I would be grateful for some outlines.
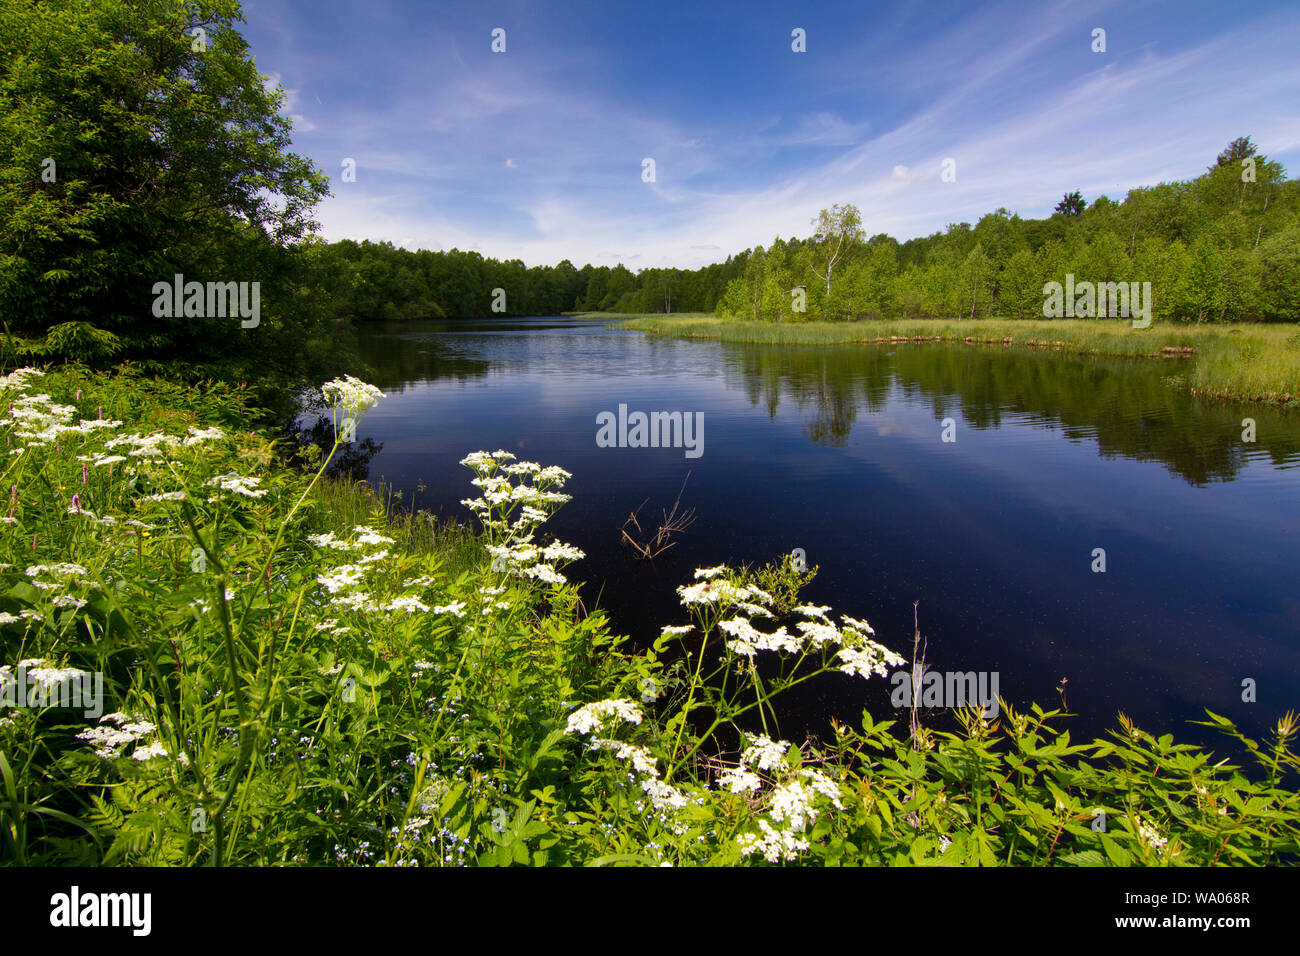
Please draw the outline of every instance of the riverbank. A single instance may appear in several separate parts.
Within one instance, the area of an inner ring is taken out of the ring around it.
[[[1300,328],[1291,325],[1157,326],[1140,330],[1118,320],[886,320],[833,323],[776,323],[733,321],[705,315],[644,315],[631,317],[604,314],[619,327],[664,336],[743,343],[805,345],[945,343],[1055,349],[1069,354],[1156,358],[1182,355],[1193,358],[1193,369],[1180,384],[1194,394],[1212,398],[1271,403],[1300,408]]]
[[[0,376],[10,501],[0,540],[0,769],[0,861],[31,865],[726,865],[746,863],[1099,865],[1280,864],[1295,856],[1300,827],[1293,717],[1282,717],[1275,742],[1256,750],[1225,720],[1210,718],[1234,753],[1255,752],[1247,775],[1208,752],[1122,723],[1112,740],[1072,745],[1060,711],[1014,711],[1003,701],[978,701],[998,718],[984,721],[973,710],[925,711],[915,740],[900,719],[829,728],[820,746],[772,738],[783,692],[811,678],[880,680],[903,664],[864,622],[797,602],[803,576],[786,563],[754,572],[701,568],[679,584],[680,609],[650,653],[630,653],[599,611],[586,612],[565,573],[583,553],[541,533],[547,518],[567,501],[564,469],[517,461],[504,451],[466,456],[468,505],[481,530],[398,513],[367,486],[323,477],[342,435],[311,475],[287,465],[238,388],[197,388],[68,366]],[[341,433],[384,396],[352,378],[323,387]]]

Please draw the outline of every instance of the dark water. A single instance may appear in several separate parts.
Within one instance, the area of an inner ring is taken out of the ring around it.
[[[1184,362],[1062,358],[1054,353],[953,346],[774,347],[653,339],[586,320],[552,317],[501,321],[437,322],[368,327],[361,344],[373,381],[390,396],[365,417],[357,434],[382,446],[369,469],[423,508],[464,517],[471,473],[457,463],[468,451],[501,449],[573,472],[566,490],[575,496],[545,527],[588,553],[569,573],[585,581],[583,598],[608,610],[617,630],[647,641],[665,624],[686,622],[674,590],[700,566],[765,562],[799,547],[821,569],[804,598],[873,623],[880,641],[910,657],[914,600],[934,670],[998,672],[1001,693],[1011,702],[1058,705],[1064,677],[1073,737],[1105,733],[1121,709],[1147,730],[1205,742],[1222,739],[1189,724],[1210,708],[1257,735],[1300,700],[1300,540],[1300,415],[1263,407],[1200,403],[1164,381],[1187,371]],[[703,412],[703,455],[689,460],[681,448],[597,448],[596,416],[623,403],[629,410]],[[830,714],[855,723],[863,707],[890,717],[889,684],[835,676],[788,705],[792,730],[824,730]],[[670,507],[689,471],[683,503],[698,515],[666,560],[636,562],[619,544],[619,527],[633,508],[651,520]],[[1242,442],[1242,418],[1256,419],[1257,442]],[[1256,681],[1257,703],[1243,702],[1242,681]],[[1092,572],[1096,548],[1105,549],[1106,573]],[[941,441],[944,418],[953,419],[954,442]]]

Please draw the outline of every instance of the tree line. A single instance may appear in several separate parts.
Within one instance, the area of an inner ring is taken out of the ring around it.
[[[1247,137],[1231,143],[1202,177],[1131,190],[1121,202],[1103,195],[1089,205],[1078,191],[1066,194],[1051,217],[1025,220],[1003,208],[983,216],[976,224],[955,223],[932,235],[901,242],[883,233],[865,238],[860,211],[849,204],[822,211],[809,238],[779,238],[696,270],[657,268],[633,272],[623,265],[576,267],[567,259],[554,266],[527,266],[519,260],[500,261],[472,252],[410,251],[384,243],[341,241],[317,250],[334,315],[352,320],[486,317],[586,311],[629,313],[714,312],[721,316],[758,321],[801,321],[870,318],[1043,318],[1044,285],[1070,275],[1087,282],[1152,282],[1154,318],[1179,322],[1300,319],[1300,184],[1286,179],[1283,167],[1261,155]]]
[[[1300,183],[1286,180],[1283,167],[1261,155],[1247,137],[1232,143],[1203,175],[1191,180],[1134,189],[1120,202],[1103,195],[1089,206],[1077,192],[1067,194],[1049,219],[1023,219],[1003,208],[983,216],[975,226],[958,222],[933,235],[901,243],[884,233],[863,240],[860,213],[851,205],[821,212],[812,238],[774,241],[736,256],[741,274],[730,281],[715,310],[719,315],[758,321],[796,321],[863,318],[1043,318],[1044,285],[1070,275],[1087,282],[1152,282],[1154,318],[1179,322],[1300,319]]]
[[[659,312],[691,312],[712,311],[730,279],[739,273],[731,264],[712,264],[696,271],[670,268],[644,269],[635,273],[622,264],[575,267],[567,258],[554,266],[526,266],[520,259],[498,260],[473,251],[408,250],[386,242],[346,240],[314,246],[311,252],[319,281],[335,317],[356,321],[537,315],[553,315],[568,311]]]

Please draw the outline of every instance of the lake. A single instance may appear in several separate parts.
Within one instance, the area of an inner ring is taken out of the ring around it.
[[[466,519],[472,472],[457,463],[470,451],[499,449],[574,473],[565,490],[575,496],[544,528],[588,555],[568,569],[588,605],[606,609],[616,630],[646,645],[664,625],[688,621],[674,591],[698,566],[765,562],[800,547],[820,570],[804,599],[871,622],[879,641],[908,658],[915,601],[932,670],[997,673],[1000,693],[1011,703],[1059,706],[1064,686],[1073,739],[1106,733],[1121,709],[1146,730],[1219,745],[1224,739],[1188,723],[1209,708],[1257,735],[1300,701],[1300,538],[1300,415],[1269,407],[1201,402],[1166,381],[1187,371],[1187,360],[1072,358],[1049,351],[950,345],[760,346],[658,339],[570,316],[364,325],[360,343],[368,377],[389,396],[363,418],[356,437],[377,444],[368,477],[399,489],[406,503]],[[888,682],[835,676],[787,703],[782,733],[824,732],[829,715],[856,724],[864,706],[878,719],[894,716]],[[596,416],[626,410],[703,415],[698,458],[683,448],[600,447]],[[644,527],[671,507],[685,481],[682,505],[697,517],[664,558],[640,562],[620,542],[620,527],[637,506]],[[953,721],[934,711],[926,725],[952,730]],[[1255,442],[1243,441],[1243,418],[1255,420]],[[1256,702],[1243,701],[1243,681],[1254,681]]]

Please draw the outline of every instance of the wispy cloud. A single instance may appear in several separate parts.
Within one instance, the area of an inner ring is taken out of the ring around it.
[[[696,266],[780,236],[806,235],[816,211],[839,201],[858,204],[869,230],[908,238],[1006,206],[1025,215],[1045,215],[1066,190],[1120,197],[1132,187],[1196,175],[1232,137],[1250,134],[1273,159],[1300,160],[1300,66],[1292,50],[1300,13],[1287,5],[1256,5],[1198,23],[1173,4],[1140,7],[1063,2],[1033,10],[1017,4],[972,12],[960,4],[895,7],[866,17],[853,5],[807,20],[809,53],[790,52],[788,15],[738,5],[742,33],[698,19],[694,5],[635,12],[604,10],[598,15],[494,13],[511,33],[508,54],[490,54],[487,22],[468,5],[429,21],[423,7],[382,5],[348,30],[320,27],[325,16],[250,6],[248,30],[256,56],[286,78],[286,111],[295,116],[295,145],[331,174],[334,194],[319,210],[326,235],[465,248],[533,263],[616,261]],[[1092,55],[1088,45],[1094,26],[1108,28],[1108,51]],[[357,159],[357,183],[337,178],[343,156]],[[642,159],[655,159],[655,182],[642,181]],[[939,178],[945,158],[955,165],[956,182]],[[298,90],[311,89],[317,106],[305,111]],[[337,76],[338,62],[349,62],[346,83]]]

